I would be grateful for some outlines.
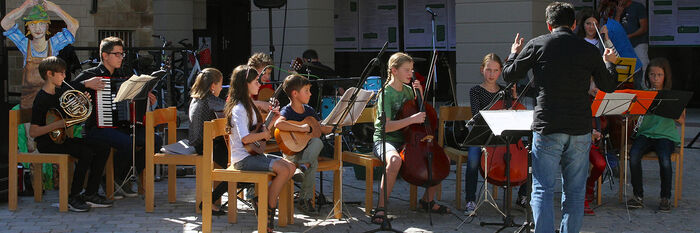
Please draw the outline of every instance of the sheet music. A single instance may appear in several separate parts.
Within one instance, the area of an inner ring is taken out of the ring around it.
[[[633,94],[623,93],[619,93],[604,93],[604,97],[602,99],[596,98],[593,102],[600,101],[600,106],[595,113],[594,117],[598,117],[602,115],[620,115],[628,110],[632,100],[636,96]]]
[[[533,110],[481,110],[480,113],[490,128],[494,135],[500,136],[504,130],[524,131],[530,131],[533,120],[534,112]]]
[[[126,81],[121,85],[117,94],[113,101],[114,103],[123,101],[124,100],[129,100],[134,98],[149,81],[155,78],[155,77],[147,75],[143,75],[139,76],[134,75]]]
[[[357,120],[361,114],[369,100],[373,97],[374,93],[371,91],[360,89],[358,93],[356,98],[355,103],[352,107],[351,111],[347,114],[345,118],[340,125],[345,126],[354,124]],[[337,124],[340,120],[341,115],[348,105],[351,97],[354,92],[357,88],[352,87],[347,90],[330,113],[321,123],[323,125],[333,125]]]

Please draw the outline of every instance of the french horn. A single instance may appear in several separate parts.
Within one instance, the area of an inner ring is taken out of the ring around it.
[[[84,122],[92,114],[92,104],[89,96],[84,93],[74,89],[74,88],[64,81],[62,81],[72,89],[65,92],[59,97],[59,105],[62,111],[66,115],[65,119],[58,109],[50,109],[46,115],[46,120],[47,124],[60,120],[65,120],[65,126],[62,128],[56,129],[48,133],[50,137],[56,144],[61,144],[65,141],[67,137],[72,137],[72,126]]]

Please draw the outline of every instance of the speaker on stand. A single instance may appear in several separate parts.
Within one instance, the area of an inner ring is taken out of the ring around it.
[[[273,44],[272,13],[272,8],[280,8],[285,5],[287,1],[285,0],[254,0],[254,5],[259,8],[267,8],[268,10],[268,20],[269,26],[268,24],[269,38],[269,49],[270,57],[274,60],[274,56],[275,48]]]

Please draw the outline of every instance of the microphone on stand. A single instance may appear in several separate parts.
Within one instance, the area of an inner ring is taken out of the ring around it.
[[[433,17],[437,16],[436,12],[435,14],[434,11],[429,7],[427,7],[425,8],[426,12],[427,12],[433,16]]]

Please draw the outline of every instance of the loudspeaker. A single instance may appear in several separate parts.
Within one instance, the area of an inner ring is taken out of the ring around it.
[[[254,5],[259,8],[280,8],[285,5],[287,1],[285,0],[254,0]]]

